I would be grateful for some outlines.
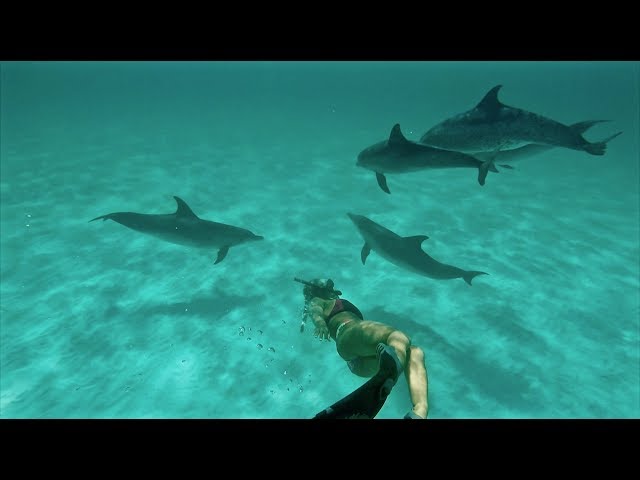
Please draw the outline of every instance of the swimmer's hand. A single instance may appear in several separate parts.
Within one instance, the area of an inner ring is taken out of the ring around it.
[[[325,340],[329,341],[330,340],[330,336],[329,331],[325,323],[324,325],[316,326],[315,333],[314,331],[314,336],[320,339],[321,340]]]

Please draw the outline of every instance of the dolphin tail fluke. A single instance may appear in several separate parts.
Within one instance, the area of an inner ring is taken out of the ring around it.
[[[111,218],[112,214],[108,214],[106,215],[100,216],[93,219],[88,222],[90,222],[101,219],[104,221]]]
[[[624,132],[618,132],[610,136],[599,142],[590,143],[585,141],[583,148],[586,152],[591,154],[600,156],[605,154],[608,142],[609,142]]]
[[[620,131],[608,137],[601,141],[601,143],[607,144],[612,140],[623,133],[624,132]]]
[[[571,125],[570,126],[571,129],[580,134],[582,134],[595,125],[601,123],[607,122],[610,120],[590,120],[588,121],[579,122]]]
[[[605,154],[606,150],[606,142],[596,142],[594,143],[585,143],[583,146],[583,150],[592,155],[601,156]]]
[[[467,271],[463,273],[463,278],[466,283],[471,286],[473,278],[480,275],[488,275],[488,273],[479,271]]]

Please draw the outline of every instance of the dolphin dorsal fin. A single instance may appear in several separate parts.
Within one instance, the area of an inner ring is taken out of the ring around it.
[[[498,98],[498,93],[502,86],[503,85],[497,85],[491,89],[477,105],[476,108],[484,111],[490,114],[496,114],[503,105]]]
[[[175,195],[174,198],[177,204],[177,209],[175,215],[179,217],[185,217],[198,218],[196,214],[192,211],[185,201]]]
[[[418,235],[414,236],[404,237],[404,239],[406,243],[408,248],[414,248],[421,249],[421,245],[423,241],[427,240],[429,237],[425,235]]]
[[[389,137],[388,142],[390,145],[397,144],[395,145],[407,143],[408,141],[401,131],[400,124],[395,124],[392,129]]]

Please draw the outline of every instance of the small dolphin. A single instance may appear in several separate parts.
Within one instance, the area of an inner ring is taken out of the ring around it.
[[[493,152],[521,147],[527,144],[539,144],[585,151],[593,155],[603,155],[606,150],[606,142],[590,143],[573,128],[553,120],[531,112],[505,105],[497,97],[502,84],[491,89],[479,103],[472,109],[454,116],[434,126],[421,137],[420,143],[432,146],[470,153],[475,152]]]
[[[485,184],[486,175],[489,170],[498,172],[490,158],[483,162],[468,154],[436,148],[410,141],[402,134],[399,124],[395,124],[392,129],[388,140],[379,142],[361,151],[358,156],[356,165],[375,172],[378,184],[383,191],[390,194],[384,173],[404,173],[430,169],[461,168],[473,168],[478,169],[478,181],[481,186]]]
[[[265,237],[256,235],[246,229],[202,219],[199,218],[181,198],[174,196],[177,206],[176,212],[169,214],[145,214],[129,212],[120,212],[112,213],[94,218],[89,222],[100,219],[104,221],[110,219],[124,226],[137,231],[175,244],[207,249],[219,249],[214,265],[220,263],[226,256],[230,247],[252,241],[261,240]]]
[[[473,278],[479,275],[489,275],[485,272],[477,271],[468,271],[436,261],[422,250],[421,243],[430,237],[423,235],[402,237],[384,227],[361,215],[348,213],[348,217],[352,220],[365,242],[361,252],[361,259],[363,266],[371,250],[375,250],[381,256],[396,266],[433,279],[449,279],[462,278],[467,284],[472,285]]]

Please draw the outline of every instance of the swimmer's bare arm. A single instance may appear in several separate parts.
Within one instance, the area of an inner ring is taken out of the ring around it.
[[[323,313],[323,309],[321,305],[311,300],[308,310],[309,315],[313,321],[315,327],[314,336],[322,340],[330,340],[330,336],[328,327]]]

